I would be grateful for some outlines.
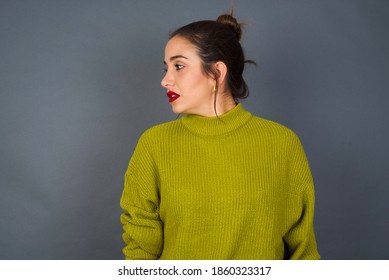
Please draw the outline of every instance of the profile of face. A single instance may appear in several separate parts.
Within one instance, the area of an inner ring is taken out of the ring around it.
[[[214,116],[214,97],[215,79],[205,74],[202,68],[202,61],[194,45],[184,38],[176,36],[169,40],[166,46],[164,63],[166,68],[166,74],[161,81],[161,85],[167,89],[167,95],[173,111],[177,114],[193,114],[203,116]]]

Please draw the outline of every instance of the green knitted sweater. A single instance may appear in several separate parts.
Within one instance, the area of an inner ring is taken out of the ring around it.
[[[123,250],[126,259],[272,259],[319,259],[313,226],[314,208],[314,193],[313,182],[305,154],[298,138],[292,131],[276,123],[252,115],[239,104],[235,108],[223,115],[209,118],[192,115],[185,115],[180,119],[150,128],[141,136],[127,169],[121,203],[124,213],[120,216],[124,231],[123,238],[126,244]]]

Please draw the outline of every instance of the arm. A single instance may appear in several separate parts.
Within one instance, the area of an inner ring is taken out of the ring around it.
[[[292,207],[296,214],[296,221],[284,237],[284,239],[288,252],[288,258],[292,260],[316,260],[321,259],[317,249],[313,223],[314,211],[314,195],[312,186],[306,188],[305,192],[299,197],[292,195],[293,202],[291,202],[293,206]]]
[[[121,199],[120,204],[124,212],[121,216],[121,222],[123,225],[123,239],[126,244],[123,250],[126,259],[158,259],[162,251],[163,245],[163,224],[159,217],[159,206],[158,175],[157,170],[149,149],[145,142],[141,137],[132,157],[125,175],[124,189]]]
[[[288,257],[293,260],[315,260],[320,258],[317,248],[313,222],[314,220],[314,207],[315,201],[313,180],[311,174],[307,159],[302,146],[296,135],[290,161],[289,177],[290,195],[288,209],[290,227],[284,237],[284,241],[288,252]]]

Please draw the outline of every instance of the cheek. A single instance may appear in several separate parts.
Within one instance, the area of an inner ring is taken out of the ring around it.
[[[193,75],[190,76],[188,80],[188,85],[190,84],[193,89],[195,89],[195,88],[204,92],[204,90],[209,88],[209,80],[202,72],[198,72]]]

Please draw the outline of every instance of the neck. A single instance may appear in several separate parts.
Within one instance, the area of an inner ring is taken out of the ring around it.
[[[251,119],[252,115],[248,112],[244,110],[241,104],[237,104],[234,108],[224,114],[220,114],[220,116],[218,111],[218,117],[208,117],[197,115],[192,114],[186,115],[180,119],[187,128],[189,130],[195,134],[205,136],[216,136],[225,134],[231,132],[235,130],[246,123]]]
[[[223,93],[221,93],[216,96],[216,99],[212,100],[213,101],[204,112],[197,114],[204,117],[213,117],[222,115],[228,112],[234,108],[237,104],[233,98],[231,94]]]

